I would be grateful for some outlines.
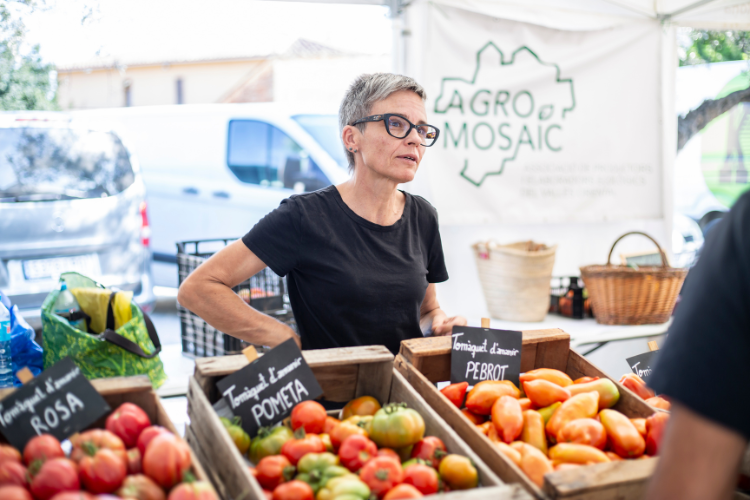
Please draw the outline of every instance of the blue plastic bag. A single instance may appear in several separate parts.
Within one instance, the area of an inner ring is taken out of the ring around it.
[[[12,370],[14,374],[14,387],[23,385],[15,375],[20,369],[26,367],[31,371],[34,376],[38,376],[44,369],[43,355],[43,350],[41,346],[35,342],[35,332],[20,314],[17,305],[11,305],[10,300],[0,290],[0,300],[10,312],[11,330],[11,344]]]

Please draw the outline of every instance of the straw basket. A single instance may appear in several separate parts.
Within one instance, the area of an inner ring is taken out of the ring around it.
[[[550,282],[555,258],[556,246],[549,247],[528,241],[504,245],[499,245],[493,242],[479,243],[473,245],[480,279],[490,315],[494,318],[512,321],[527,322],[538,322],[543,320],[549,309]]]
[[[629,232],[618,238],[614,243],[610,251],[606,265],[592,265],[581,267],[581,275],[592,301],[592,308],[598,323],[612,325],[660,324],[668,321],[674,308],[678,294],[687,273],[687,269],[669,267],[665,253],[656,241],[650,236],[641,232]],[[662,261],[662,266],[633,268],[623,265],[616,266],[611,264],[611,257],[616,244],[625,237],[634,234],[642,235],[650,239],[658,248]]]

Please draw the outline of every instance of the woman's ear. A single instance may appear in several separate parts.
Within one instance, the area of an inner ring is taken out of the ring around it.
[[[342,138],[345,148],[350,152],[354,153],[359,149],[357,143],[361,136],[360,132],[355,126],[346,125],[342,131]]]

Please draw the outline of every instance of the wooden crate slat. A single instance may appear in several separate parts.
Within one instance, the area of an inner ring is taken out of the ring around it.
[[[645,460],[618,461],[587,466],[565,471],[558,472],[545,476],[545,491],[552,496],[569,500],[595,499],[600,500],[613,500],[623,498],[643,498],[648,478],[652,475],[659,459],[654,458]]]
[[[366,395],[375,397],[381,404],[389,399],[393,374],[393,364],[392,359],[375,363],[359,364],[358,368],[355,397]]]

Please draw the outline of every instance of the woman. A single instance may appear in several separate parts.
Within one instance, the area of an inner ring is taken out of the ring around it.
[[[274,346],[292,337],[304,350],[361,345],[383,345],[397,354],[401,341],[426,334],[449,335],[454,325],[466,325],[464,317],[447,317],[438,304],[434,284],[448,280],[435,210],[425,199],[397,190],[398,185],[413,180],[426,148],[436,141],[439,131],[425,122],[424,89],[411,78],[390,74],[361,75],[348,90],[340,109],[341,132],[352,175],[347,182],[310,193],[291,196],[254,226],[242,239],[232,243],[201,265],[181,284],[178,302],[218,329],[253,344]],[[231,289],[266,267],[287,278],[290,300],[301,337],[301,344],[291,328],[247,306]]]

